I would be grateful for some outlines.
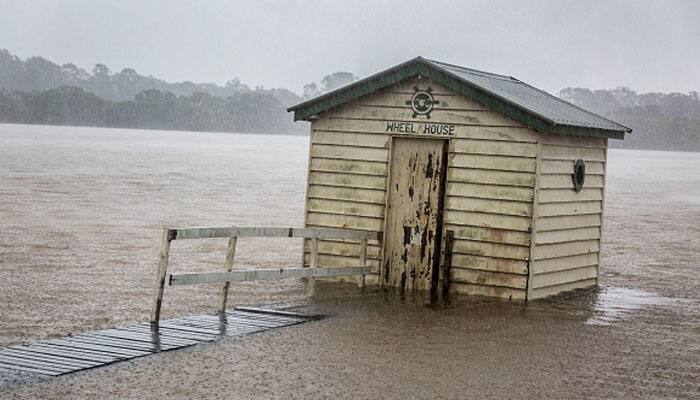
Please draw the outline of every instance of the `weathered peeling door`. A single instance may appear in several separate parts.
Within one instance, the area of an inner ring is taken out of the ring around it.
[[[442,226],[442,215],[445,167],[445,140],[395,137],[392,146],[390,182],[387,210],[387,219],[385,235],[382,278],[385,285],[394,286],[404,289],[430,290],[432,282],[437,283],[440,258],[440,246]]]

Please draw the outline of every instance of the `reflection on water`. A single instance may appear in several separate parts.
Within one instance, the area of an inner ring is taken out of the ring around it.
[[[606,287],[582,289],[564,293],[553,297],[529,302],[513,301],[475,296],[451,295],[447,297],[433,297],[427,292],[402,291],[395,289],[367,287],[364,291],[351,284],[336,284],[319,282],[319,287],[313,302],[317,305],[327,302],[344,302],[349,301],[356,303],[356,307],[373,307],[369,304],[381,304],[392,307],[417,306],[437,311],[441,310],[456,309],[451,312],[459,313],[467,311],[474,317],[479,314],[486,318],[492,312],[497,309],[505,313],[521,310],[534,319],[541,318],[563,319],[580,322],[586,325],[606,326],[642,315],[645,310],[660,309],[670,312],[680,312],[683,307],[691,304],[693,300],[667,297],[636,289],[617,287]],[[304,303],[279,303],[282,307],[299,307]]]
[[[665,307],[670,308],[681,303],[687,303],[689,300],[666,297],[660,295],[639,290],[617,287],[611,287],[599,290],[592,304],[594,315],[586,321],[586,325],[607,325],[631,316],[636,312],[645,308],[658,307]]]

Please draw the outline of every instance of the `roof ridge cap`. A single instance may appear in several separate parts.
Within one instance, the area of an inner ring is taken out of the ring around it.
[[[427,59],[420,57],[424,60],[430,63],[434,64],[438,64],[437,66],[443,65],[449,67],[451,67],[468,71],[489,76],[503,78],[508,80],[512,80],[518,82],[522,82],[522,81],[512,76],[494,73],[486,71],[468,67],[462,66],[456,64],[448,63],[437,60]]]

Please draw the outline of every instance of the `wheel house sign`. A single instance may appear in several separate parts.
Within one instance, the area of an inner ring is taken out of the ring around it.
[[[385,132],[390,133],[401,133],[421,135],[453,136],[455,131],[455,125],[451,124],[438,123],[416,122],[387,121],[385,125]],[[404,103],[409,106],[413,112],[412,118],[423,117],[430,120],[430,114],[434,106],[441,103],[433,97],[432,91],[432,87],[422,90],[415,86],[413,88],[414,92],[410,99]]]
[[[601,262],[600,251],[608,139],[622,139],[632,130],[561,100],[512,77],[484,72],[418,57],[344,87],[290,108],[296,119],[311,122],[308,185],[306,199],[305,226],[349,228],[378,233],[379,240],[369,241],[367,259],[373,270],[366,282],[407,291],[447,288],[452,292],[516,299],[534,299],[597,284]],[[317,264],[330,267],[346,265],[357,252],[359,242],[319,240]],[[309,243],[304,244],[304,263],[309,264]]]
[[[430,113],[432,110],[434,105],[439,104],[439,101],[435,100],[432,94],[432,89],[433,88],[429,87],[425,90],[421,90],[416,86],[414,86],[414,92],[410,100],[407,101],[406,104],[411,106],[413,113],[412,117],[414,118],[419,115],[424,116],[428,119],[430,119]]]

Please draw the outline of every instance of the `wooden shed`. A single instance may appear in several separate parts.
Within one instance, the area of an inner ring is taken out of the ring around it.
[[[514,78],[443,63],[419,57],[290,108],[296,119],[311,122],[308,182],[305,221],[307,227],[352,228],[380,233],[381,240],[369,243],[368,259],[373,271],[367,282],[416,291],[442,286],[446,278],[451,292],[516,299],[535,299],[578,288],[596,285],[601,262],[600,251],[608,139],[622,139],[631,129],[569,103]],[[346,241],[320,241],[318,261],[322,266],[346,266],[355,264],[360,244]],[[446,234],[450,230],[453,235],[448,272],[445,259]]]

